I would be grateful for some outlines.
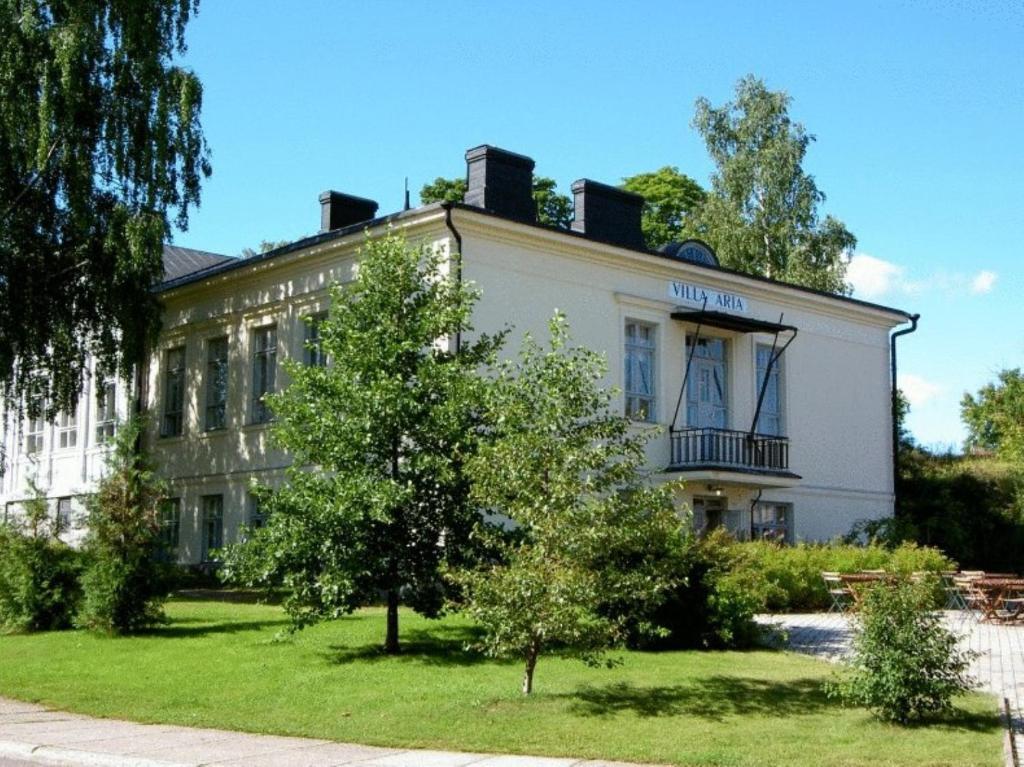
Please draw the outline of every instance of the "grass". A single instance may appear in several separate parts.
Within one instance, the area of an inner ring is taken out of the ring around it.
[[[816,767],[869,765],[1001,765],[1001,731],[992,699],[975,694],[960,701],[955,715],[910,729],[879,723],[863,710],[842,708],[826,697],[821,686],[833,669],[822,662],[778,651],[621,653],[622,664],[612,669],[590,668],[569,659],[542,658],[537,669],[535,694],[527,699],[518,692],[521,665],[493,661],[463,649],[474,629],[459,616],[431,622],[403,611],[401,629],[406,651],[399,657],[383,656],[377,649],[383,637],[384,613],[374,609],[309,629],[282,643],[272,639],[287,623],[278,607],[207,601],[172,601],[168,606],[171,624],[144,636],[112,639],[76,631],[0,637],[0,694],[93,715],[268,733],[309,736],[378,745],[596,758],[692,765],[812,765]]]

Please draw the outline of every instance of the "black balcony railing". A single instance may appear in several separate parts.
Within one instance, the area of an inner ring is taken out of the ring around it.
[[[715,428],[684,429],[671,435],[671,469],[679,469],[703,467],[733,469],[741,471],[774,472],[789,472],[788,438]]]

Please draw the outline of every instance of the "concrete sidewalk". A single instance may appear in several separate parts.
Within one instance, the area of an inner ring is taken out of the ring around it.
[[[244,767],[329,767],[336,765],[359,765],[363,767],[547,767],[631,767],[627,763],[510,755],[496,755],[373,747],[312,739],[258,735],[216,730],[164,725],[150,725],[96,718],[50,710],[41,706],[0,698],[0,767],[5,764],[78,765],[84,767],[197,767],[201,765]]]

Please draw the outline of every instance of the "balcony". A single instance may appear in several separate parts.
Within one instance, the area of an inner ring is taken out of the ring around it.
[[[671,456],[670,471],[695,471],[708,470],[771,475],[797,478],[789,470],[789,440],[785,437],[773,436],[716,428],[684,429],[671,435]]]

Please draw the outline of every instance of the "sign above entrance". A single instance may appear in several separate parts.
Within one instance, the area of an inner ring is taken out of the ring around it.
[[[673,300],[692,305],[704,307],[710,311],[720,311],[744,313],[748,311],[747,299],[739,295],[718,291],[691,283],[685,282],[670,281],[668,285],[668,294]]]

